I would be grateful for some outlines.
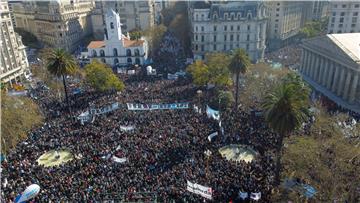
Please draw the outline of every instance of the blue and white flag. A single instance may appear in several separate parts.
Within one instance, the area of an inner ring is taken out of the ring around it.
[[[219,121],[220,120],[220,116],[219,111],[217,111],[211,108],[207,105],[207,107],[206,112],[208,117],[211,118],[212,118]]]

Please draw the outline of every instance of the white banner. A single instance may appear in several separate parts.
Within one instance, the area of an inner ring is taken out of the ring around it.
[[[124,126],[120,125],[120,130],[124,132],[126,132],[133,131],[135,128],[135,126]]]
[[[200,185],[196,183],[193,183],[189,181],[187,181],[187,189],[188,191],[193,193],[198,194],[203,197],[208,199],[212,199],[212,192],[213,194],[212,188]]]
[[[156,110],[173,109],[185,109],[189,108],[189,102],[184,102],[182,103],[161,104],[147,104],[131,103],[127,103],[128,110]]]
[[[123,163],[127,161],[127,158],[125,157],[122,158],[116,157],[114,154],[111,159],[115,162],[119,163]]]

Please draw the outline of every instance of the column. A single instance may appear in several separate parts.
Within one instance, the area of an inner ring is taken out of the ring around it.
[[[329,66],[330,68],[326,79],[327,81],[326,80],[327,86],[326,84],[327,89],[331,90],[331,84],[333,80],[335,68],[335,64],[334,62],[329,60]]]
[[[339,82],[340,81],[338,81],[340,69],[340,65],[336,64],[335,65],[335,71],[332,84],[332,91],[335,95],[336,93],[337,86]]]
[[[359,73],[356,72],[352,81],[352,83],[350,91],[349,102],[352,103],[354,102],[357,91],[358,84],[359,78]]]
[[[301,73],[303,73],[304,74],[307,67],[307,62],[309,58],[308,55],[309,55],[307,50],[304,49],[303,52],[304,57],[303,60],[301,68]]]
[[[311,78],[313,81],[316,81],[316,77],[314,76],[316,76],[316,72],[318,68],[319,61],[319,57],[318,55],[314,55],[315,59],[312,67]]]
[[[313,53],[312,53],[308,51],[308,59],[306,68],[305,72],[306,70],[306,75],[309,76],[311,68],[311,66],[313,58]]]
[[[301,57],[300,63],[301,61],[300,66],[298,72],[301,73],[303,72],[305,59],[305,51],[303,48],[302,52]]]
[[[318,56],[320,57],[320,61],[316,72],[316,80],[319,85],[321,85],[321,80],[320,80],[323,70],[324,62],[324,58],[322,56]]]
[[[352,74],[352,71],[349,69],[348,68],[346,72],[347,72],[344,88],[343,91],[343,99],[346,100],[347,100],[350,87],[350,83]]]
[[[337,95],[340,96],[341,96],[342,90],[343,92],[344,84],[345,76],[346,72],[345,69],[346,69],[343,65],[341,68],[340,80],[339,83],[337,90]]]
[[[322,86],[326,87],[326,79],[328,75],[329,71],[330,73],[329,61],[326,57],[325,59],[325,62],[323,67],[323,71],[321,77],[321,82]]]

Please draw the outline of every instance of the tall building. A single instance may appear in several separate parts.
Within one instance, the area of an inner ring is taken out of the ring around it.
[[[105,16],[105,29],[104,40],[100,41],[92,41],[87,47],[88,51],[82,55],[87,58],[91,61],[95,59],[112,66],[113,67],[118,66],[127,66],[135,64],[143,65],[148,55],[148,45],[146,40],[142,38],[137,40],[130,40],[130,37],[122,34],[121,22],[119,14],[111,9],[109,9]]]
[[[346,2],[348,1],[333,2],[332,0],[330,7],[330,16],[328,26],[328,33],[347,33],[360,32],[360,2],[356,1],[352,1]]]
[[[360,83],[359,79],[360,73],[360,33],[347,33],[343,34],[329,34],[325,36],[316,37],[303,42],[302,46],[303,48],[300,72],[305,80],[315,89],[344,108],[360,113]]]
[[[218,3],[214,3],[196,2],[190,3],[189,14],[189,18],[191,25],[192,50],[194,55],[194,59],[204,59],[206,53],[211,52],[226,52],[238,48],[242,48],[246,50],[252,61],[257,61],[262,59],[264,55],[266,32],[266,23],[265,8],[262,2],[244,2]]]
[[[62,0],[60,1],[25,1],[18,3],[14,3],[12,6],[17,27],[33,33],[41,42],[50,47],[62,48],[70,52],[74,51],[85,37],[92,34],[91,19],[91,12],[94,6],[93,1],[79,0]]]
[[[106,14],[108,9],[112,9],[120,15],[122,25],[122,29],[125,33],[136,29],[141,30],[145,30],[151,27],[155,24],[155,0],[143,0],[139,1],[119,0],[115,1],[103,1],[95,2],[97,11],[93,13],[93,27],[96,27],[95,34],[97,36],[102,36],[104,33],[102,27],[104,27],[105,23]]]
[[[22,43],[21,38],[18,34],[14,32],[10,14],[7,0],[0,0],[0,16],[1,16],[0,20],[1,24],[0,43],[1,54],[0,67],[0,79],[2,83],[10,83],[11,86],[15,82],[19,81],[24,76],[29,73],[29,66],[25,50],[25,46]]]
[[[315,21],[325,19],[329,14],[329,9],[330,3],[329,1],[319,0],[315,0],[311,1],[306,1],[302,2],[303,4],[303,17],[305,21],[313,20]]]
[[[285,43],[292,40],[299,32],[303,24],[303,20],[302,16],[303,12],[303,6],[304,6],[303,2],[287,1],[267,1],[266,4],[268,16],[269,16],[267,34],[267,38],[269,49],[276,49],[280,47]]]

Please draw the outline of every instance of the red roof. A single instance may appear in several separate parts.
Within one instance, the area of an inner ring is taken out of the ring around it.
[[[105,42],[103,41],[91,41],[89,45],[88,44],[87,48],[93,48],[91,49],[100,48],[104,48],[105,46]]]
[[[137,47],[143,45],[144,41],[145,40],[129,40],[128,38],[124,37],[123,40],[123,44],[125,48],[130,47]],[[105,41],[91,41],[87,47],[88,48],[96,49],[97,48],[105,48]]]

